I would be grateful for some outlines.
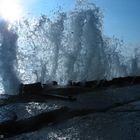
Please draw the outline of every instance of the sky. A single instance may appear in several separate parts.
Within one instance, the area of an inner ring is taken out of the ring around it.
[[[122,39],[126,42],[132,44],[136,44],[136,45],[140,44],[140,0],[89,0],[89,2],[93,2],[94,3],[99,7],[100,7],[103,12],[104,18],[104,29],[104,34],[105,34],[111,37],[114,36],[120,39]],[[49,14],[49,13],[54,11],[54,9],[58,9],[59,6],[63,7],[63,9],[67,11],[68,10],[72,9],[74,6],[75,0],[25,0],[23,1],[24,11],[27,13],[33,16],[37,16],[41,14]]]

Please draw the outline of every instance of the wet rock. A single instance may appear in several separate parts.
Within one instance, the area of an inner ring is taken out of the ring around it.
[[[17,116],[15,112],[4,109],[0,109],[0,123],[1,123],[9,121],[15,121],[17,118]]]
[[[41,93],[42,89],[42,86],[40,82],[36,83],[30,84],[21,84],[20,88],[20,92],[21,96],[23,94],[37,94]]]

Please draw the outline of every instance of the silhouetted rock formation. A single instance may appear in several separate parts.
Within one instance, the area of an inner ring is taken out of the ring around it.
[[[49,84],[45,84],[41,85],[41,83],[27,84],[21,84],[20,89],[20,91],[19,91],[21,95],[26,94],[36,94],[45,95],[46,97],[47,93],[49,97],[54,97],[60,98],[58,97],[63,98],[58,95],[61,94],[61,95],[68,94],[74,94],[96,88],[105,87],[115,86],[116,87],[133,85],[138,84],[140,84],[140,76],[133,77],[133,76],[131,77],[125,77],[115,78],[109,81],[105,80],[101,80],[97,81],[98,80],[92,81],[79,82],[69,81],[67,86],[63,87],[59,86],[58,85],[56,81],[51,81],[53,82]],[[68,97],[64,98],[62,99],[68,99]]]
[[[101,80],[97,81],[96,80],[94,81],[88,81],[83,84],[83,82],[73,82],[72,85],[73,86],[87,87],[92,88],[96,88],[94,87],[98,88],[101,87],[116,86],[126,86],[136,84],[140,84],[140,76],[131,76],[127,77],[123,77],[115,78],[109,81],[105,80]]]
[[[40,82],[32,84],[21,84],[20,89],[20,93],[23,94],[40,94],[42,91],[42,86]]]
[[[56,81],[52,81],[52,85],[55,86],[59,85],[58,84]]]

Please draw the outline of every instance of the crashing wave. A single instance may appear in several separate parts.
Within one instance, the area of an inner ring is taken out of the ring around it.
[[[67,12],[57,12],[57,19],[49,19],[46,15],[42,15],[39,19],[24,19],[17,24],[13,25],[9,30],[8,27],[4,27],[5,31],[3,29],[3,25],[1,21],[0,26],[1,38],[0,42],[1,56],[0,54],[1,79],[6,93],[15,93],[16,89],[20,82],[27,83],[40,82],[44,84],[54,80],[63,85],[67,83],[69,80],[76,81],[85,81],[107,79],[111,79],[115,77],[121,77],[130,75],[134,74],[135,75],[140,74],[140,61],[139,55],[136,55],[135,58],[131,59],[131,65],[127,60],[126,62],[124,56],[120,53],[120,49],[124,44],[116,38],[110,39],[103,35],[102,26],[102,15],[99,8],[92,4],[89,5],[76,7],[73,11]]]

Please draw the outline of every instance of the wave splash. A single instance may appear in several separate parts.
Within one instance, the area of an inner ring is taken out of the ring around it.
[[[1,20],[0,23],[0,75],[1,73],[0,77],[1,85],[1,91],[7,93],[7,94],[12,93],[17,93],[19,88],[20,81],[17,75],[15,68],[16,60],[17,44],[16,44],[18,36],[14,33],[13,32],[8,30],[8,24],[4,21]]]
[[[1,53],[0,57],[1,75],[1,80],[3,84],[6,93],[11,93],[11,88],[13,93],[15,92],[20,82],[27,83],[39,82],[44,83],[48,83],[51,81],[57,81],[59,84],[64,85],[70,80],[75,81],[87,81],[92,80],[111,79],[115,77],[121,77],[131,75],[140,75],[140,59],[137,54],[133,59],[126,60],[118,48],[122,48],[123,43],[117,39],[110,39],[103,35],[102,26],[102,15],[99,8],[98,8],[93,4],[80,7],[76,7],[73,11],[67,12],[57,12],[57,19],[51,19],[44,15],[37,19],[25,19],[21,21],[17,24],[13,26],[8,31],[8,27],[5,31],[0,30],[1,34],[1,47],[0,45]],[[0,22],[1,29],[3,28]]]

